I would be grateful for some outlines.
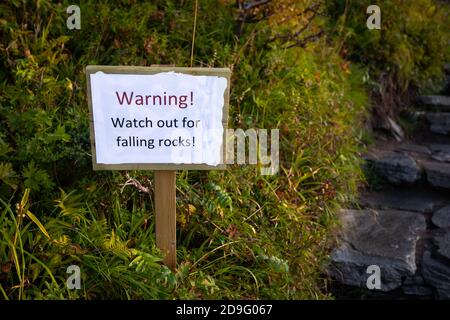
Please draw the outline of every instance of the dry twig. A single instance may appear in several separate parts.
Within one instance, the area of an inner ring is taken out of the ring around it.
[[[139,192],[146,193],[150,195],[150,189],[146,187],[143,186],[139,181],[135,179],[130,177],[128,173],[126,173],[126,176],[128,180],[123,184],[121,189],[121,193],[123,193],[124,188],[127,186],[134,186]]]

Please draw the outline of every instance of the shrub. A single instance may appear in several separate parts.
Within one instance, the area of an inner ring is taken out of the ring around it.
[[[367,67],[366,81],[371,84],[380,109],[385,109],[381,113],[391,113],[401,109],[409,104],[407,91],[415,92],[418,88],[425,90],[435,88],[442,76],[442,67],[450,58],[448,21],[450,12],[448,4],[432,0],[405,1],[401,0],[389,0],[383,1],[379,4],[381,11],[381,30],[369,30],[366,26],[367,17],[366,8],[374,2],[369,0],[353,1],[336,0],[328,3],[328,12],[333,19],[328,20],[333,31],[339,34],[338,38],[340,43],[341,52],[353,61]]]

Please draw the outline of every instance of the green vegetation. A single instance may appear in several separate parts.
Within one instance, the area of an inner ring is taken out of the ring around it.
[[[0,6],[0,297],[7,299],[171,299],[175,298],[242,299],[308,299],[331,298],[324,290],[327,280],[323,273],[336,210],[354,197],[361,175],[358,155],[367,98],[362,82],[364,71],[341,57],[342,36],[324,33],[329,18],[316,12],[324,9],[311,1],[279,1],[244,11],[236,9],[233,1],[199,1],[193,65],[205,67],[229,67],[233,70],[229,127],[234,128],[280,128],[280,173],[272,176],[260,176],[258,167],[233,165],[223,172],[182,171],[177,176],[178,268],[174,274],[161,264],[161,254],[155,246],[152,194],[144,194],[124,184],[130,176],[152,190],[152,172],[92,172],[91,165],[84,67],[89,64],[120,65],[174,64],[180,66],[190,66],[195,1],[96,1],[80,1],[82,17],[81,30],[66,29],[66,9],[71,2],[14,0]],[[67,266],[80,265],[82,276],[82,290],[68,290],[65,283]]]
[[[419,0],[415,1],[389,0],[382,1],[379,5],[382,9],[382,28],[378,33],[366,28],[365,22],[367,18],[366,9],[374,1],[366,0],[338,0],[327,2],[328,12],[333,19],[328,20],[333,29],[339,31],[339,37],[342,42],[341,53],[350,60],[365,65],[366,69],[365,81],[370,84],[379,107],[384,108],[386,112],[398,111],[408,105],[407,96],[418,90],[434,90],[443,74],[442,67],[450,58],[450,48],[448,44],[450,40],[449,23],[449,6],[434,0]]]

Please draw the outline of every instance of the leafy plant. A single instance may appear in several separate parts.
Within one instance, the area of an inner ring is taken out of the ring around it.
[[[366,21],[369,16],[366,12],[366,8],[373,3],[369,0],[355,1],[336,0],[327,3],[328,12],[332,18],[328,22],[333,31],[337,33],[338,48],[348,59],[366,66],[365,82],[371,85],[377,105],[379,115],[384,114],[393,115],[409,104],[410,95],[419,89],[426,90],[437,85],[442,77],[442,67],[450,58],[448,23],[450,10],[448,5],[439,1],[427,0],[410,1],[394,0],[386,0],[379,4],[381,11],[381,30],[371,30],[366,27]]]

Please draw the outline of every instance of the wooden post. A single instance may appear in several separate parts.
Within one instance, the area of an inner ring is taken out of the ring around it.
[[[157,170],[155,173],[155,201],[156,223],[156,244],[166,255],[164,260],[164,264],[174,271],[176,267],[176,171],[161,171]]]

